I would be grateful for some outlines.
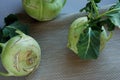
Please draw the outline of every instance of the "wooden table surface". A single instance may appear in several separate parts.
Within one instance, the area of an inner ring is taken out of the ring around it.
[[[21,17],[23,22],[30,23],[30,31],[31,31],[30,35],[36,39],[40,45],[41,46],[42,54],[41,64],[40,65],[36,72],[24,78],[27,80],[119,80],[120,78],[120,51],[119,53],[120,47],[120,30],[118,29],[115,30],[112,38],[107,44],[105,48],[97,60],[82,60],[66,47],[67,43],[67,41],[68,31],[69,27],[74,20],[80,16],[79,14],[71,14],[67,15],[63,14],[63,15],[52,21],[46,22],[38,22],[29,18],[29,17],[23,15],[19,16]]]

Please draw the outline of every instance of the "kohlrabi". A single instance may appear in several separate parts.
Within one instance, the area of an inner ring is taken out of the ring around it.
[[[99,9],[97,3],[100,3],[101,0],[88,0],[87,6],[82,9],[81,10],[81,11],[85,10],[87,13],[86,17],[82,17],[75,20],[71,25],[69,30],[68,39],[68,45],[67,43],[68,48],[69,48],[74,52],[82,59],[94,59],[98,58],[99,54],[104,48],[106,44],[107,40],[108,42],[109,40],[112,36],[112,32],[116,26],[119,27],[120,27],[120,17],[119,19],[120,15],[120,4],[118,1],[117,4],[113,5],[109,10],[101,14],[100,12],[99,14]],[[105,25],[106,26],[107,26],[109,32],[110,30],[110,34],[111,35],[107,36],[107,33],[105,29]]]
[[[28,15],[35,19],[39,21],[45,21],[54,19],[60,12],[64,6],[66,2],[66,0],[22,0],[23,6]]]
[[[80,36],[79,35],[84,33],[84,31],[87,27],[88,26],[87,22],[87,20],[88,22],[87,17],[83,17],[76,19],[72,24],[69,30],[68,41],[68,42],[67,46],[77,54],[78,54],[78,51],[77,44],[80,38]],[[100,40],[101,38],[100,43],[101,47],[100,45],[100,51],[103,49],[106,43],[107,39],[107,35],[104,27],[102,27],[102,31],[103,30],[101,34],[101,37]]]
[[[40,62],[41,56],[41,52],[40,47],[36,40],[33,38],[29,36],[28,35],[28,25],[24,24],[25,23],[20,22],[16,15],[12,14],[11,14],[7,16],[4,21],[5,21],[5,26],[1,28],[0,29],[0,51],[1,55],[0,53],[1,61],[2,63],[4,68],[5,68],[7,72],[0,72],[0,75],[3,76],[25,76],[33,72],[38,66]]]
[[[25,76],[33,72],[38,66],[40,62],[41,52],[39,44],[31,37],[27,35],[26,35],[22,32],[18,30],[17,29],[16,33],[20,34],[18,35],[14,37],[13,37],[5,43],[3,44],[4,43],[0,43],[1,48],[2,46],[1,61],[4,67],[7,71],[9,73],[1,72],[0,71],[0,75],[5,76]]]

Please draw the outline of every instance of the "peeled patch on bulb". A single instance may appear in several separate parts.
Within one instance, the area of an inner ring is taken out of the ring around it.
[[[39,45],[33,38],[18,31],[18,33],[19,33],[21,34],[10,39],[7,43],[2,45],[3,47],[2,53],[1,56],[2,63],[5,68],[8,72],[8,74],[3,73],[1,72],[0,74],[4,76],[23,76],[27,75],[31,73],[39,66],[41,54],[41,50]]]
[[[23,6],[28,15],[35,19],[39,21],[45,21],[54,19],[60,12],[64,6],[66,2],[66,0],[22,0]]]

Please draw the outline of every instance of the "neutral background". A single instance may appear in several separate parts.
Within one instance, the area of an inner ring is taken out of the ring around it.
[[[0,26],[3,26],[4,20],[3,22],[4,16],[5,18],[8,14],[13,13],[18,13],[22,11],[23,11],[22,4],[22,0],[0,0]],[[73,13],[78,12],[84,5],[85,7],[85,5],[87,1],[88,0],[67,0],[67,2],[62,11],[60,12],[63,13]],[[101,0],[103,1],[99,4],[101,7],[109,4],[113,4],[115,2],[119,0]]]

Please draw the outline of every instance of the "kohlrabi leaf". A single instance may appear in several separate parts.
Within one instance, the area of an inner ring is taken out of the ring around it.
[[[116,4],[118,5],[111,6],[113,7],[109,10],[113,10],[111,13],[107,14],[108,17],[114,25],[120,28],[120,3]]]
[[[5,16],[4,22],[5,20],[5,25],[2,30],[2,34],[3,38],[1,38],[3,42],[5,42],[9,39],[15,36],[16,35],[17,35],[15,32],[16,29],[18,29],[25,33],[26,34],[28,34],[28,26],[27,25],[20,22],[15,14],[12,14],[8,15],[6,18]]]
[[[5,26],[4,27],[0,29],[0,43],[4,43],[10,39],[11,38],[15,36],[16,35],[17,35],[15,32],[16,29],[20,30],[26,34],[28,34],[28,25],[25,24],[20,22],[17,17],[16,15],[12,14],[8,15],[7,17],[5,17],[4,21],[5,19]]]
[[[82,59],[96,59],[98,57],[100,48],[100,36],[101,32],[99,31],[92,30],[91,28],[88,28],[84,33],[80,34],[80,36],[79,40],[77,44],[78,52],[78,56]]]
[[[115,29],[115,25],[112,23],[110,19],[106,19],[104,22],[106,23],[108,31],[113,31]]]
[[[94,3],[98,3],[102,0],[93,0],[96,2]]]
[[[28,34],[28,26],[18,21],[17,21],[12,24],[8,26],[6,26],[3,30],[3,36],[6,37],[12,38],[13,37],[17,35],[15,32],[16,28],[17,29],[21,31],[26,34]]]
[[[85,7],[80,10],[81,12],[85,10],[86,12],[90,12],[91,10],[91,2],[87,3]]]
[[[8,26],[13,26],[14,28],[18,29],[24,33],[28,35],[28,25],[23,23],[19,21],[17,21],[12,24]]]
[[[16,21],[18,21],[18,19],[16,15],[12,14],[8,15],[7,18],[6,16],[4,20],[5,22],[5,26],[9,25],[15,22]]]

